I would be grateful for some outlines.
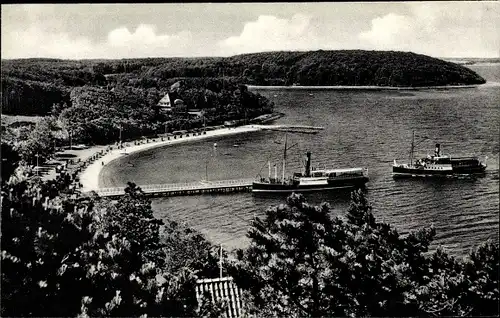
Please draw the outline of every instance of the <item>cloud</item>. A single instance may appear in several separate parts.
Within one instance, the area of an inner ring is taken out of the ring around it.
[[[111,31],[108,35],[108,44],[113,47],[135,47],[139,46],[145,49],[153,52],[158,49],[171,49],[173,50],[177,47],[184,47],[188,45],[190,40],[191,34],[187,30],[174,35],[169,35],[165,34],[161,35],[156,35],[156,28],[151,25],[140,25],[132,34],[127,28],[123,27]]]
[[[382,50],[392,50],[411,51],[441,57],[498,57],[499,41],[498,32],[500,32],[498,25],[495,21],[499,21],[498,11],[491,10],[486,6],[474,6],[469,3],[462,4],[454,3],[431,4],[411,3],[408,14],[389,13],[372,19],[370,29],[359,33],[358,37],[361,47]]]
[[[411,18],[404,16],[391,13],[382,17],[378,17],[372,20],[372,26],[370,30],[365,32],[360,33],[359,38],[363,41],[368,42],[382,49],[392,48],[399,44],[399,39],[401,36],[406,37],[412,33],[414,21]]]
[[[106,46],[116,51],[117,56],[122,57],[153,57],[176,56],[184,56],[192,42],[192,37],[190,32],[184,31],[172,35],[166,34],[157,34],[156,29],[153,25],[142,24],[138,26],[134,32],[130,32],[127,27],[121,27],[111,31],[108,35]]]
[[[141,24],[132,33],[127,27],[120,27],[109,32],[107,39],[104,43],[93,43],[86,37],[74,37],[64,32],[49,31],[36,26],[32,26],[26,30],[10,30],[2,34],[2,58],[39,57],[48,57],[72,59],[95,58],[113,58],[146,57],[185,56],[192,41],[191,32],[183,31],[173,35],[163,34],[157,34],[155,27],[151,25]]]
[[[370,3],[314,4],[304,4],[299,7],[294,4],[266,5],[259,4],[189,5],[90,5],[86,4],[70,5],[2,5],[1,16],[1,58],[50,57],[78,59],[83,58],[114,58],[192,56],[226,56],[234,54],[280,50],[357,49],[410,51],[440,57],[497,57],[500,53],[500,13],[498,2],[453,2]]]
[[[261,15],[254,21],[246,22],[240,35],[227,38],[218,43],[220,48],[226,55],[264,51],[285,50],[299,50],[318,49],[320,44],[319,39],[315,31],[315,27],[311,22],[311,17],[303,14],[295,14],[289,19],[285,19],[270,15]]]

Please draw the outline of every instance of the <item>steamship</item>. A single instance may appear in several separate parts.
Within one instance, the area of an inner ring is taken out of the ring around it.
[[[418,159],[414,161],[415,134],[413,133],[410,155],[410,164],[402,164],[398,163],[394,159],[393,168],[393,177],[423,177],[440,176],[469,175],[473,174],[484,173],[487,166],[486,163],[482,162],[476,157],[453,157],[449,155],[445,155],[441,154],[441,149],[440,144],[436,144],[434,155],[428,155],[424,158]]]
[[[286,150],[286,140],[285,143],[285,149],[283,161],[282,177],[278,178],[277,169],[275,165],[274,177],[271,177],[271,166],[269,161],[269,178],[261,178],[252,183],[252,192],[257,193],[287,193],[296,192],[319,191],[347,188],[356,188],[363,187],[368,180],[368,168],[362,168],[325,169],[321,170],[317,170],[311,167],[311,152],[306,153],[305,168],[303,172],[295,172],[291,177],[285,178]]]

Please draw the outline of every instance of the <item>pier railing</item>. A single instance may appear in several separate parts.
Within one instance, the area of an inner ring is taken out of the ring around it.
[[[174,193],[179,195],[192,193],[215,192],[228,192],[227,190],[240,191],[247,189],[245,188],[250,188],[254,179],[237,179],[233,180],[223,180],[211,181],[205,180],[196,182],[165,184],[139,185],[145,194],[165,194]],[[125,187],[117,187],[113,188],[102,188],[95,191],[101,196],[119,196],[125,194]],[[219,190],[225,190],[227,191],[217,191]]]

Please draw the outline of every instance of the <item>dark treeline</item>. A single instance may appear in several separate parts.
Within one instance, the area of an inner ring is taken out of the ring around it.
[[[105,72],[122,72],[137,69],[137,65],[128,61],[71,61],[39,59],[5,61],[2,76],[2,110],[4,114],[27,115],[49,115],[56,120],[54,126],[62,129],[56,138],[55,144],[83,143],[100,144],[119,141],[120,135],[123,140],[183,129],[200,128],[204,125],[221,125],[225,120],[252,118],[273,111],[273,104],[260,95],[248,91],[246,87],[231,77],[172,77],[165,78],[159,82],[149,77],[140,78],[134,73],[125,73],[104,76]],[[198,109],[203,111],[203,117],[189,118],[181,114],[166,114],[156,107],[158,102],[167,93],[171,94],[172,100],[181,99],[188,109]]]
[[[15,78],[11,77],[2,77],[1,86],[2,84],[2,112],[6,114],[33,115],[44,115],[50,112],[51,108],[54,103],[68,103],[70,91],[67,87],[54,84],[49,82]]]
[[[57,148],[81,143],[90,144],[106,144],[146,137],[153,137],[178,130],[190,130],[207,126],[221,125],[227,120],[245,119],[249,120],[264,114],[273,112],[274,104],[262,96],[248,91],[247,87],[232,81],[213,78],[194,79],[190,78],[168,80],[168,84],[175,83],[163,91],[156,88],[142,88],[130,86],[103,87],[87,85],[73,88],[59,103],[54,99],[45,105],[51,115],[43,116],[36,124],[15,122],[10,124],[2,122],[2,139],[20,153],[22,159],[29,164],[35,164],[37,159],[46,160]],[[167,91],[170,95],[172,103],[180,98],[187,107],[182,112],[166,112],[156,106]],[[201,116],[188,116],[186,109],[197,109]],[[35,106],[37,101],[32,99]],[[50,95],[39,94],[46,97]]]
[[[415,87],[449,85],[480,84],[486,81],[471,70],[461,66],[434,58],[409,52],[346,50],[340,51],[286,52],[275,52],[240,55],[228,58],[228,62],[236,69],[238,65],[244,66],[243,76],[252,80],[256,84],[279,84],[290,85],[294,83],[302,85],[332,85],[363,86],[367,85],[382,86]]]
[[[182,129],[200,128],[204,125],[217,125],[222,124],[227,120],[256,117],[264,113],[271,113],[274,105],[262,96],[248,91],[245,86],[213,79],[196,80],[190,79],[184,79],[177,82],[174,89],[162,91],[155,88],[138,88],[130,86],[117,86],[111,90],[104,88],[86,86],[74,88],[71,93],[69,105],[56,104],[52,111],[65,131],[72,134],[74,141],[82,142],[91,144],[96,143],[100,144],[119,141],[120,135],[124,140]],[[189,109],[197,108],[204,112],[203,117],[189,118],[181,114],[167,114],[155,107],[166,91],[174,98],[182,99]]]
[[[175,78],[230,78],[240,83],[260,85],[361,85],[416,87],[443,85],[460,85],[485,83],[484,79],[468,68],[449,62],[423,55],[408,52],[348,50],[336,51],[320,51],[303,52],[271,52],[239,55],[225,58],[219,57],[197,58],[158,58],[107,60],[73,60],[39,59],[8,60],[2,61],[2,108],[5,113],[20,114],[44,114],[51,108],[54,98],[66,103],[68,92],[74,87],[87,85],[109,87],[132,86],[136,88],[147,89],[154,88],[160,91],[166,90]],[[34,100],[38,100],[38,106],[35,105]],[[52,97],[40,97],[45,94]]]

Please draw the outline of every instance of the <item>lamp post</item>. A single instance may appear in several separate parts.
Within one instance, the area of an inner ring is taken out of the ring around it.
[[[69,133],[70,145],[70,151],[72,148],[72,131],[71,129]]]
[[[208,159],[207,159],[206,163],[205,167],[206,165],[206,170],[205,168],[206,172],[205,181],[208,181]]]
[[[222,280],[223,272],[223,254],[222,243],[220,246],[220,277]]]
[[[39,155],[38,153],[34,156],[36,156],[36,164],[37,162],[36,169],[36,173],[38,177],[39,173]]]

